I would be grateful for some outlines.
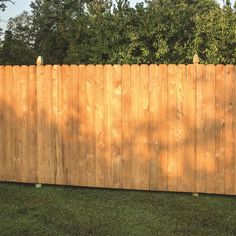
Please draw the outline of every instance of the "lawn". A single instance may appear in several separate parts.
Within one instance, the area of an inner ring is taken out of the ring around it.
[[[89,235],[200,235],[236,235],[236,197],[201,195],[197,198],[189,194],[168,193],[133,191],[93,189],[69,187],[44,186],[40,189],[36,189],[33,185],[8,184],[0,183],[0,235]]]

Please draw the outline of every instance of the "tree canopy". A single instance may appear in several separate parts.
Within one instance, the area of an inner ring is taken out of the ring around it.
[[[228,0],[222,8],[215,0],[147,0],[131,8],[129,0],[117,0],[113,2],[109,0],[35,0],[31,5],[31,13],[24,12],[20,15],[9,20],[6,32],[1,44],[0,59],[2,64],[33,64],[37,55],[41,55],[46,63],[57,64],[67,63],[71,64],[108,63],[114,64],[133,63],[191,63],[194,53],[198,53],[202,63],[231,63],[236,64],[236,8],[232,6]]]

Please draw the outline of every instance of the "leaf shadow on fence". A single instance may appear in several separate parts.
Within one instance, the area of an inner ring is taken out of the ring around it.
[[[217,184],[224,184],[224,149],[219,151],[223,153],[211,153],[205,148],[216,144],[213,139],[225,132],[225,121],[212,119],[196,129],[196,123],[189,120],[187,116],[183,114],[185,121],[188,125],[185,129],[185,135],[178,136],[178,130],[175,131],[176,136],[171,138],[172,142],[158,138],[155,143],[150,143],[150,137],[161,130],[165,122],[176,122],[176,120],[159,120],[158,124],[140,122],[133,126],[132,117],[129,122],[129,135],[124,137],[121,133],[118,142],[112,138],[115,134],[111,126],[104,134],[104,126],[109,127],[103,122],[101,129],[82,127],[78,124],[78,118],[81,111],[77,105],[72,106],[74,112],[62,119],[63,113],[57,114],[43,110],[37,118],[37,107],[30,107],[33,116],[29,116],[29,110],[23,112],[19,106],[17,111],[4,101],[0,101],[0,152],[0,180],[7,181],[26,182],[33,183],[38,182],[42,183],[99,187],[109,187],[139,189],[183,191],[197,191],[196,181],[200,182],[202,192],[206,187],[207,180],[212,184],[212,192],[216,192]],[[189,155],[188,151],[190,146],[195,150],[192,162],[188,162]],[[207,167],[209,155],[211,155],[212,166]],[[227,173],[233,182],[234,172]],[[236,189],[232,182],[230,187],[232,192]],[[165,130],[167,136],[171,134],[171,129]],[[196,142],[201,153],[196,153]],[[201,134],[202,139],[197,139],[197,134]],[[193,140],[192,132],[196,135]],[[224,102],[228,104],[229,100]]]

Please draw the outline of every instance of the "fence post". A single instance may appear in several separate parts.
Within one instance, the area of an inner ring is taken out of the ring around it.
[[[43,58],[42,56],[38,56],[37,61],[36,59],[37,71],[37,78],[40,73],[39,69],[41,65],[42,67],[43,63]],[[38,163],[37,165],[37,182],[35,186],[37,188],[41,188],[42,186],[41,182],[40,184],[39,181],[39,177],[38,179],[39,174],[38,167]],[[37,152],[37,163],[38,161],[38,150]],[[38,134],[38,127],[37,129],[37,136]],[[38,79],[36,83],[38,84]],[[38,149],[38,144],[37,146],[37,151]],[[37,112],[38,114],[38,111]]]
[[[197,53],[196,52],[193,58],[193,64],[196,64],[194,65],[199,64],[200,61]]]
[[[38,57],[36,62],[37,66],[43,65],[43,60],[42,56],[38,56]]]
[[[193,63],[195,66],[195,79],[196,81],[196,76],[197,70],[196,66],[198,65],[200,61],[197,53],[196,52],[193,58]],[[199,197],[199,194],[196,192],[195,192],[191,194],[193,195],[191,196],[195,197]],[[195,185],[196,187],[196,182]]]

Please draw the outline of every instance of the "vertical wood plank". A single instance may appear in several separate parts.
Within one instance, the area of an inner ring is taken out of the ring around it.
[[[131,113],[130,111],[131,117],[131,156],[132,160],[131,162],[132,184],[132,188],[135,189],[139,189],[140,187],[140,171],[139,152],[139,128],[140,124],[138,122],[138,118],[139,98],[139,93],[138,95],[139,87],[139,76],[140,72],[139,69],[139,65],[131,65]]]
[[[43,84],[44,66],[40,65],[42,66],[37,66],[36,71],[37,77],[36,75],[37,97],[37,143],[37,181],[38,183],[42,183],[43,178],[42,177],[42,170],[41,161],[43,160],[44,150],[44,126],[45,112],[43,105],[43,93],[44,95]]]
[[[6,139],[5,130],[5,68],[4,66],[0,66],[0,181],[4,181],[5,179],[5,144]]]
[[[235,67],[232,65],[226,65],[226,79],[225,77],[226,83],[226,91],[225,112],[225,149],[224,170],[224,179],[225,194],[234,194],[235,192],[235,158],[234,154],[235,152],[235,140],[233,122],[233,114],[234,116],[233,110],[235,94],[235,85],[234,87],[235,79]]]
[[[177,120],[177,142],[178,168],[177,183],[178,187],[178,191],[185,192],[186,192],[186,158],[187,160],[186,151],[187,134],[186,119],[187,115],[186,100],[186,96],[187,90],[186,92],[187,73],[186,66],[184,65],[178,65],[178,74],[176,79],[177,81],[177,112],[176,116]]]
[[[186,90],[187,90],[186,94],[187,108],[187,113],[186,126],[188,130],[187,132],[186,149],[187,162],[186,163],[186,176],[187,180],[186,183],[187,191],[190,192],[195,192],[196,190],[196,78],[195,80],[196,74],[195,65],[191,64],[187,66],[187,79]]]
[[[77,79],[77,67],[76,65],[72,65],[68,67],[70,71],[69,74],[69,79],[68,83],[69,90],[68,117],[68,121],[67,121],[69,129],[69,135],[68,140],[66,140],[69,144],[69,148],[70,150],[68,160],[69,158],[69,184],[72,185],[76,185],[77,183],[77,172],[78,174],[77,165],[77,140],[77,135],[78,131],[77,126],[77,85],[76,87]]]
[[[62,161],[62,132],[61,117],[62,117],[61,108],[61,66],[55,64],[52,68],[52,80],[53,100],[52,104],[53,118],[52,122],[53,124],[53,147],[54,151],[53,152],[55,156],[54,155],[55,164],[54,175],[55,183],[58,184],[64,184],[63,159]]]
[[[197,73],[196,77],[197,81],[196,80],[197,85],[196,90],[196,191],[199,192],[205,192],[205,99],[204,95],[205,81],[205,65],[196,65],[196,73]]]
[[[121,188],[122,186],[122,177],[121,146],[121,66],[119,65],[115,65],[113,66],[112,79],[112,106],[111,110],[112,114],[112,149],[113,171],[113,187],[116,188]]]
[[[216,155],[215,159],[216,167],[216,173],[215,177],[216,183],[216,193],[224,193],[224,169],[225,147],[225,69],[224,65],[217,65],[216,68],[216,101],[215,99],[216,107],[216,138],[215,142],[216,144]]]
[[[43,89],[44,93],[42,94],[43,98],[44,116],[42,121],[43,123],[43,131],[44,135],[43,138],[44,152],[43,159],[41,163],[42,167],[42,183],[55,183],[55,158],[53,146],[53,109],[52,111],[53,105],[53,98],[52,91],[53,93],[52,71],[52,65],[46,65],[44,69],[43,85]]]
[[[28,88],[29,92],[28,97],[28,145],[29,165],[29,175],[30,177],[29,182],[33,183],[37,182],[37,98],[36,77],[36,66],[29,66],[29,81]]]
[[[147,190],[149,190],[150,186],[149,177],[149,163],[150,159],[149,146],[149,69],[148,65],[140,65],[139,89],[139,99],[140,97],[139,104],[139,155],[140,161],[139,159],[140,165],[140,189]]]
[[[64,176],[65,184],[72,185],[73,181],[77,182],[77,178],[76,177],[74,181],[73,174],[73,170],[74,168],[76,172],[77,167],[77,163],[73,160],[77,157],[71,155],[73,155],[74,154],[73,149],[74,125],[73,127],[74,121],[74,116],[73,112],[71,115],[72,107],[72,97],[71,92],[73,80],[74,72],[71,66],[65,65],[63,65],[61,69],[62,70],[61,89],[61,104],[62,120],[61,118],[62,126],[62,161]]]
[[[5,158],[5,179],[6,181],[10,181],[12,180],[12,176],[11,176],[13,172],[12,169],[12,164],[13,148],[12,143],[13,145],[12,136],[12,129],[11,124],[14,120],[13,118],[13,114],[11,108],[12,95],[13,91],[12,92],[13,80],[13,70],[12,66],[6,66],[5,69],[5,118],[5,130],[6,134],[5,135],[6,141],[5,145],[6,145],[5,151],[6,149]]]
[[[78,70],[78,109],[79,135],[79,154],[77,166],[78,170],[78,185],[83,186],[87,186],[87,171],[86,152],[87,154],[86,148],[87,150],[86,140],[87,132],[86,134],[87,124],[87,109],[86,111],[87,106],[86,85],[86,66],[84,65],[79,65]]]
[[[177,144],[178,141],[177,136],[177,131],[176,127],[177,121],[177,100],[176,102],[177,94],[177,83],[176,79],[177,69],[176,65],[170,64],[172,65],[168,65],[168,190],[171,191],[176,191],[177,189],[177,185],[178,165]]]
[[[149,86],[150,98],[149,105],[150,103],[149,115],[149,119],[150,151],[150,190],[158,190],[158,187],[160,182],[159,178],[160,172],[159,164],[160,160],[160,156],[159,154],[160,150],[159,135],[160,130],[159,129],[159,110],[158,112],[160,95],[159,87],[160,83],[159,78],[159,67],[156,65],[150,65],[149,68]]]
[[[22,85],[23,81],[21,73],[21,67],[19,66],[13,66],[13,71],[12,92],[11,97],[12,95],[12,100],[9,108],[10,108],[12,116],[13,119],[11,125],[10,123],[12,135],[12,154],[11,158],[12,164],[12,177],[11,181],[17,181],[21,182],[22,180],[22,162],[24,150],[20,150],[22,149],[21,141],[22,143],[22,132],[23,120],[21,108],[21,103]]]
[[[122,174],[123,178],[122,183],[123,188],[128,189],[130,189],[132,185],[131,180],[132,176],[131,175],[131,142],[132,144],[130,129],[130,122],[131,100],[131,92],[130,94],[131,88],[130,78],[131,76],[130,65],[123,65],[122,68],[122,143],[121,147],[122,155]]]
[[[87,105],[87,135],[87,143],[86,141],[87,147],[87,182],[88,186],[95,186],[96,177],[95,172],[96,161],[95,150],[95,81],[94,77],[95,67],[94,65],[88,65],[86,68],[87,75],[86,76],[86,89],[87,99],[86,97]]]
[[[159,168],[159,174],[158,189],[162,191],[167,191],[168,189],[168,66],[163,64],[159,66],[159,80],[158,78],[159,88],[158,107],[159,118],[158,127],[159,135],[158,133],[160,150],[159,153],[159,164],[158,162]]]
[[[111,136],[111,124],[112,120],[111,115],[111,101],[112,95],[111,90],[112,84],[112,66],[110,65],[105,65],[104,68],[104,132],[105,152],[105,169],[104,167],[105,175],[105,187],[113,187],[113,165],[111,155],[111,141],[112,143]]]
[[[61,100],[60,104],[61,106],[61,123],[62,143],[62,159],[59,165],[61,166],[60,170],[61,174],[60,175],[60,179],[63,180],[64,184],[68,184],[69,182],[69,176],[68,160],[67,160],[69,153],[69,149],[68,144],[66,141],[69,135],[68,122],[67,124],[68,116],[68,110],[69,90],[68,86],[69,82],[69,66],[67,65],[62,65],[61,68],[61,84],[60,88]]]
[[[207,193],[211,193],[215,192],[215,127],[215,74],[215,66],[213,65],[206,65],[206,77],[204,93],[205,101],[205,147],[206,169],[206,191]]]
[[[104,149],[105,151],[104,140],[104,93],[103,66],[101,65],[96,65],[95,70],[95,76],[96,74],[95,81],[96,85],[96,90],[95,95],[96,93],[95,102],[95,125],[96,145],[96,187],[104,187],[105,183],[104,167],[105,157],[104,159],[105,155]]]
[[[235,92],[234,95],[233,112],[233,127],[234,143],[234,168],[235,166],[234,171],[234,175],[235,177],[234,182],[235,186],[234,188],[235,192],[234,190],[234,195],[236,195],[236,67],[234,64],[234,72],[235,70],[234,77],[234,88]]]
[[[28,66],[22,66],[20,69],[20,78],[18,78],[19,82],[20,99],[19,100],[19,107],[18,112],[19,110],[20,123],[20,127],[17,127],[17,131],[19,135],[19,156],[21,163],[21,174],[22,178],[21,181],[24,182],[30,182],[31,177],[30,174],[30,162],[29,151],[28,146],[29,148],[28,132],[29,134],[28,125],[28,119],[29,111],[28,107],[29,91],[29,70]]]

